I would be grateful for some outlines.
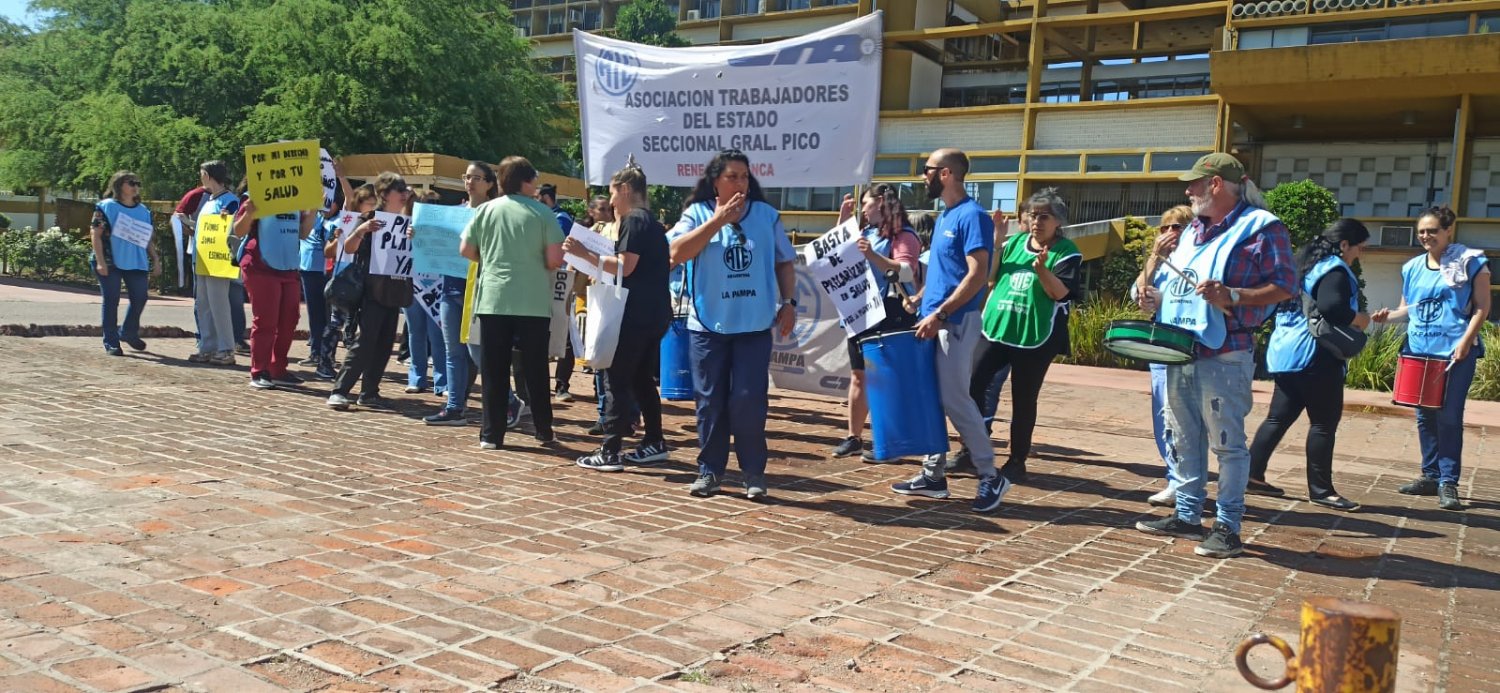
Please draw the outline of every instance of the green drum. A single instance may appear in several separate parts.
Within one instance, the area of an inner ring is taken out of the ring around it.
[[[1170,365],[1184,364],[1195,360],[1195,339],[1191,332],[1174,326],[1143,320],[1121,320],[1111,322],[1106,330],[1104,342],[1105,348],[1119,356],[1154,363]]]

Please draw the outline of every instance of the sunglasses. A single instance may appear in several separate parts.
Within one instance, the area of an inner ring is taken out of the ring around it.
[[[134,180],[126,180],[123,184],[128,186],[137,187],[141,187],[141,182]]]
[[[924,176],[934,171],[939,171],[947,167],[940,166],[936,166],[924,165],[923,170],[923,174]]]
[[[1179,223],[1174,224],[1164,224],[1159,227],[1163,230],[1169,230],[1180,231],[1185,229],[1187,225]]]

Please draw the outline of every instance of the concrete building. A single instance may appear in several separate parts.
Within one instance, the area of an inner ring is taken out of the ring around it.
[[[885,51],[875,179],[904,186],[909,207],[920,207],[920,166],[927,153],[940,146],[958,146],[971,154],[970,193],[986,205],[1012,210],[1016,200],[1043,186],[1059,186],[1073,205],[1075,222],[1154,214],[1185,199],[1176,176],[1205,151],[1232,150],[1264,188],[1308,177],[1335,191],[1345,214],[1364,220],[1375,234],[1365,264],[1371,306],[1394,305],[1399,294],[1398,264],[1416,253],[1412,214],[1429,203],[1446,203],[1459,212],[1459,238],[1470,245],[1500,249],[1500,0],[666,0],[679,17],[678,32],[696,45],[756,43],[805,33],[879,9],[885,13]],[[534,54],[562,79],[573,80],[571,29],[609,29],[622,0],[515,0],[517,31],[534,39]],[[793,226],[826,227],[845,189],[817,188],[769,191]]]

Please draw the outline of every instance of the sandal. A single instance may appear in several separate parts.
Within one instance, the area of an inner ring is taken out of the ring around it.
[[[1360,504],[1338,495],[1331,495],[1323,498],[1311,498],[1310,502],[1324,507],[1347,512],[1351,512],[1360,508]]]

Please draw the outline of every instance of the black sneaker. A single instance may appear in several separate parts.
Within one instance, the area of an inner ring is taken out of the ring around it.
[[[832,456],[836,458],[850,456],[862,452],[864,446],[861,439],[851,436],[846,438],[832,450]]]
[[[145,351],[147,348],[147,343],[143,340],[137,337],[135,338],[129,338],[122,340],[135,351]]]
[[[609,472],[617,472],[625,470],[618,453],[612,453],[599,449],[589,455],[579,458],[576,462],[577,466],[598,471]]]
[[[768,496],[768,485],[764,475],[760,474],[761,475],[747,476],[745,480],[745,495],[746,499],[754,501],[765,500]]]
[[[362,407],[373,408],[389,408],[389,404],[387,400],[377,394],[361,394],[357,400],[357,404]]]
[[[1282,497],[1286,495],[1284,489],[1275,486],[1263,480],[1251,478],[1247,481],[1246,494],[1270,497]]]
[[[624,460],[632,464],[642,464],[658,462],[667,460],[669,455],[669,449],[663,440],[641,444],[633,451],[623,455]]]
[[[1398,492],[1402,494],[1409,495],[1428,496],[1437,495],[1439,491],[1439,486],[1437,480],[1423,476],[1398,488]]]
[[[444,407],[439,413],[425,417],[423,420],[425,424],[436,426],[466,426],[468,422],[463,413],[459,411]]]
[[[1012,484],[1011,480],[1001,473],[985,477],[981,477],[976,495],[971,507],[972,512],[985,513],[993,511],[999,508],[1004,496],[1010,488]]]
[[[946,458],[945,463],[945,471],[950,472],[977,472],[972,459],[972,453],[965,447],[961,447],[959,451]]]
[[[1135,526],[1137,530],[1150,534],[1161,536],[1169,536],[1187,539],[1202,540],[1204,536],[1203,528],[1199,525],[1180,520],[1175,513],[1167,517],[1137,522]]]
[[[317,367],[320,363],[317,357],[310,356],[298,362],[298,365],[302,367]]]
[[[592,435],[602,435],[605,433],[602,421],[598,421],[596,420],[591,427],[587,430],[587,434]]]
[[[280,376],[275,376],[271,378],[272,382],[277,385],[290,386],[299,386],[304,384],[305,380],[294,374],[290,373],[286,373]]]
[[[1229,558],[1243,554],[1243,545],[1238,533],[1233,531],[1225,524],[1216,522],[1209,534],[1194,550],[1197,555],[1216,558]]]
[[[1026,482],[1028,478],[1028,474],[1025,460],[1019,462],[1009,461],[1000,468],[1000,474],[1015,484],[1021,484]]]
[[[325,369],[320,366],[315,372],[315,376],[320,380],[325,381],[333,381],[338,375],[331,369]]]
[[[936,480],[928,478],[924,473],[920,473],[915,477],[908,481],[896,483],[891,486],[893,492],[904,495],[914,495],[940,499],[950,498],[946,479],[940,479]]]
[[[1459,498],[1456,484],[1446,483],[1439,486],[1437,494],[1439,498],[1439,508],[1446,510],[1462,510],[1464,507]]]
[[[240,341],[236,343],[234,351],[239,354],[244,355],[249,355],[252,351],[249,343],[245,341]]]
[[[530,416],[530,409],[525,403],[519,400],[514,400],[508,408],[506,428],[511,429],[516,428],[521,422],[525,418]]]
[[[277,386],[267,375],[257,375],[251,377],[249,385],[254,389],[265,390],[273,389]]]
[[[721,485],[720,480],[714,474],[707,472],[702,472],[690,487],[689,491],[691,495],[698,497],[709,497],[715,495],[720,491]]]
[[[106,354],[113,356],[123,356],[124,354],[123,350],[118,346],[106,346],[105,349]]]

